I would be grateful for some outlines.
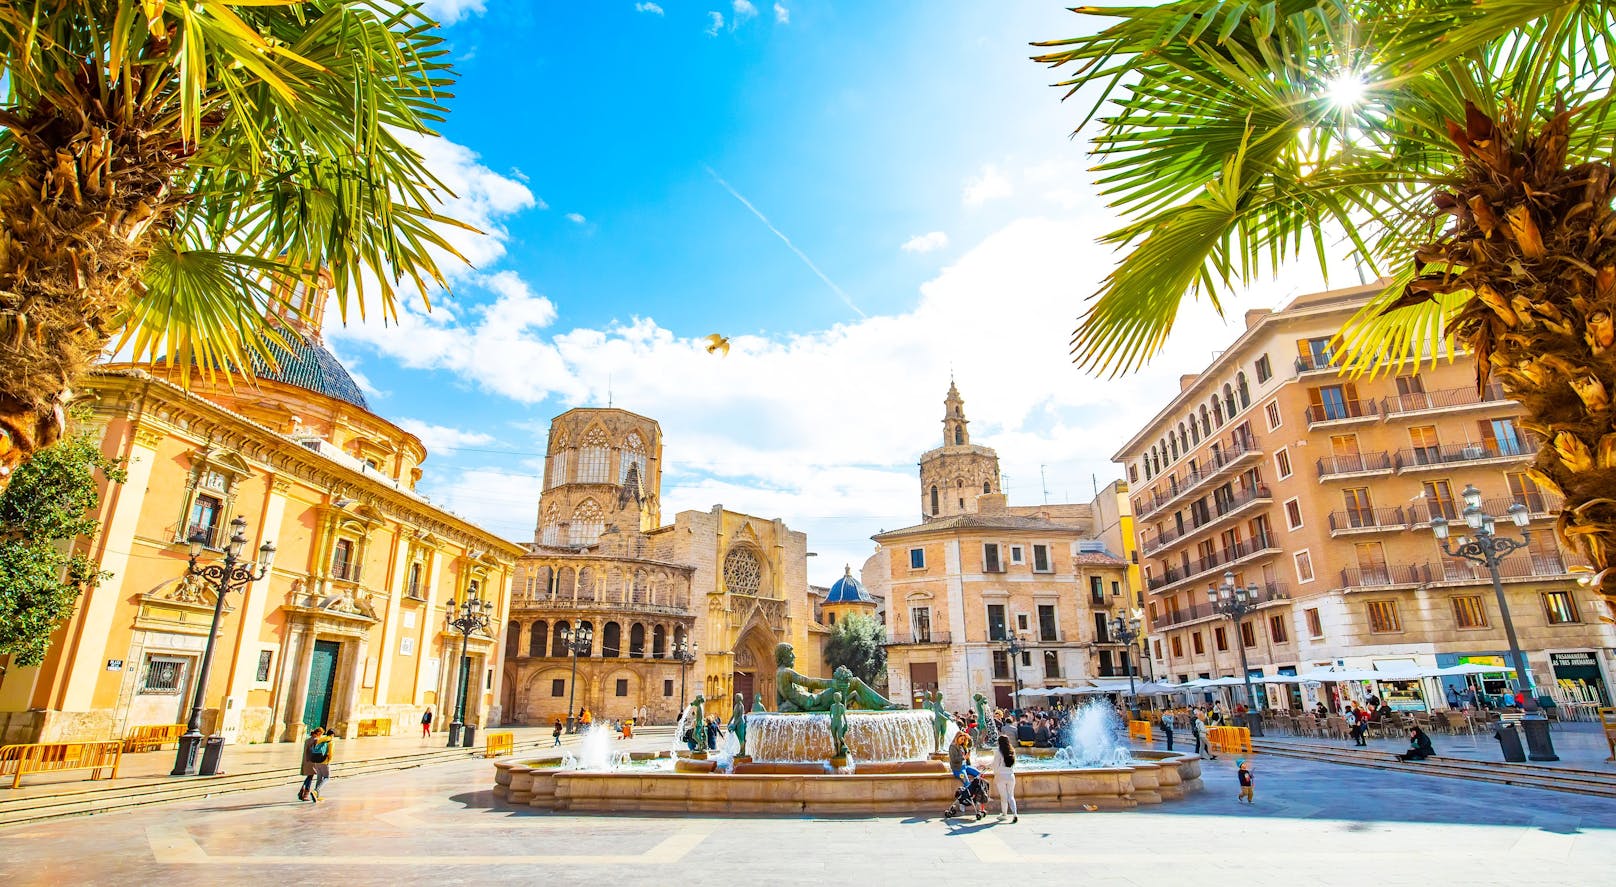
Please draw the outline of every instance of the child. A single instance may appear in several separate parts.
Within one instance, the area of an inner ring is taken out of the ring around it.
[[[1244,758],[1237,760],[1237,773],[1240,789],[1238,800],[1243,801],[1248,804],[1254,804],[1254,777]]]

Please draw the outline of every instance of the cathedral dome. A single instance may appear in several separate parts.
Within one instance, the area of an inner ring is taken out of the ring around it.
[[[844,576],[830,587],[824,602],[826,604],[851,603],[874,603],[874,600],[859,580],[852,576],[850,566],[846,566]]]
[[[344,401],[368,411],[368,405],[359,387],[337,358],[315,338],[293,329],[283,328],[279,331],[289,347],[285,348],[273,343],[267,343],[276,364],[273,368],[256,353],[250,354],[253,374],[262,379],[301,387],[329,397]]]

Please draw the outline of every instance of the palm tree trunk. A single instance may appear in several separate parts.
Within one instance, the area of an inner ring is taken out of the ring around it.
[[[1611,399],[1616,389],[1616,192],[1616,171],[1607,161],[1566,166],[1570,113],[1561,111],[1533,136],[1517,139],[1522,123],[1514,118],[1495,121],[1471,106],[1465,125],[1450,124],[1450,132],[1466,159],[1461,178],[1450,193],[1437,195],[1437,206],[1457,217],[1458,225],[1420,254],[1428,264],[1417,283],[1438,291],[1473,291],[1451,326],[1457,340],[1476,353],[1480,385],[1495,377],[1524,408],[1523,426],[1545,440],[1528,474],[1544,489],[1565,497],[1557,528],[1558,537],[1592,566],[1591,583],[1611,606],[1616,600],[1612,569],[1616,551],[1616,416]]]
[[[0,109],[0,120],[17,144],[17,173],[0,186],[0,488],[13,468],[59,436],[75,382],[107,347],[119,324],[119,312],[138,291],[140,274],[150,251],[154,226],[169,220],[175,207],[169,180],[179,168],[179,157],[167,140],[143,135],[143,128],[110,118],[87,90],[73,90],[23,112]]]

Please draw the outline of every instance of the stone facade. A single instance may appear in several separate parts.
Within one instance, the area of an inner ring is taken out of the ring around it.
[[[975,512],[978,495],[999,492],[1001,480],[996,452],[990,448],[971,444],[962,398],[952,381],[944,402],[943,445],[921,455],[920,472],[923,521]]]

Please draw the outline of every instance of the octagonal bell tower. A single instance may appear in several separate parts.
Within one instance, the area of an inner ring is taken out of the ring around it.
[[[979,495],[1001,492],[999,466],[996,452],[990,448],[971,444],[962,399],[952,379],[944,403],[943,446],[924,453],[919,462],[923,520],[977,512]]]
[[[577,408],[564,413],[552,420],[547,451],[544,489],[540,499],[535,542],[548,548],[587,548],[595,545],[609,526],[622,534],[643,533],[660,525],[660,465],[662,446],[660,427],[655,420],[616,408]]]

